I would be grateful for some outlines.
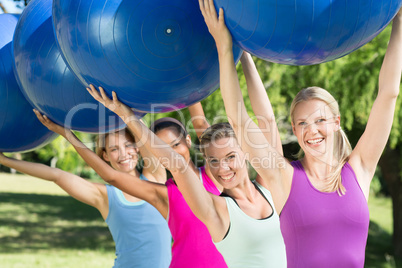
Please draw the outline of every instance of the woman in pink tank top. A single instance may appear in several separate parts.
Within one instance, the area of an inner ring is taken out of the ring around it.
[[[188,145],[190,141],[181,127],[173,133],[169,127],[164,126],[172,123],[173,119],[163,119],[151,126],[151,131],[141,122],[133,116],[132,110],[118,100],[116,95],[113,91],[113,101],[109,98],[101,87],[97,91],[92,85],[88,92],[96,99],[121,117],[136,137],[141,137],[140,142],[145,148],[150,150],[172,174],[176,182],[169,180],[166,184],[168,190],[159,193],[154,203],[161,203],[169,209],[164,215],[168,221],[174,241],[172,256],[172,265],[179,267],[213,267],[217,266],[217,261],[208,256],[210,248],[206,247],[214,242],[219,244],[221,252],[225,252],[225,260],[231,261],[233,267],[253,267],[257,268],[274,267],[286,267],[285,247],[279,226],[279,217],[276,211],[275,206],[263,192],[265,182],[258,178],[254,185],[249,178],[245,154],[241,151],[233,130],[228,123],[215,124],[203,133],[200,139],[201,148],[212,174],[224,188],[224,192],[228,197],[214,195],[208,189],[211,185],[203,169],[197,170],[189,159]],[[261,92],[264,88],[250,55],[244,54],[241,59],[245,75],[249,77],[252,82],[251,88],[258,87],[256,91]],[[124,185],[124,181],[120,178],[110,178],[108,182],[133,195],[134,186]],[[227,202],[228,198],[232,198],[237,204],[236,215],[230,214]],[[266,106],[255,113],[264,117],[266,108]],[[275,123],[275,118],[269,116],[262,120],[265,123],[270,120]],[[245,222],[251,223],[259,228],[249,227]],[[176,252],[187,252],[178,258]],[[194,238],[203,235],[205,240]],[[251,99],[255,99],[260,94],[255,94]],[[237,218],[234,224],[232,216]],[[188,212],[190,207],[194,214]],[[199,220],[194,220],[196,214]],[[198,257],[204,253],[203,258]],[[158,196],[163,195],[163,200]],[[275,137],[279,138],[278,132]],[[176,183],[179,187],[179,193]]]
[[[139,181],[129,181],[123,176],[101,176],[105,181],[126,192],[134,196],[140,197],[155,207],[167,221],[173,238],[172,255],[171,267],[227,267],[222,255],[217,251],[210,234],[204,223],[201,222],[193,213],[187,204],[173,179],[169,179],[165,185],[155,184]],[[168,145],[178,154],[184,159],[190,170],[197,174],[205,189],[210,193],[218,196],[223,188],[210,173],[209,169],[202,167],[198,170],[190,158],[191,137],[187,134],[184,126],[177,120],[172,118],[162,118],[154,122],[150,128],[163,143]],[[198,137],[200,136],[209,125],[205,118],[201,104],[197,103],[189,108],[193,125]],[[244,68],[245,75],[248,76],[253,83],[250,87],[259,91],[264,90],[257,71],[252,61],[251,57],[247,54],[242,57],[241,62],[249,68]],[[92,84],[88,90],[95,98],[102,102],[102,97],[107,98],[100,86],[101,97]],[[275,118],[265,115],[265,107],[256,113],[263,123],[268,120],[275,122]],[[260,97],[256,94],[250,97],[251,102]],[[169,157],[160,159],[162,163]],[[279,139],[279,134],[275,136]],[[280,145],[278,150],[281,150]]]
[[[168,204],[168,209],[166,218],[173,238],[172,253],[172,261],[170,267],[227,267],[222,255],[218,252],[205,225],[195,216],[185,201],[176,184],[173,179],[168,179],[166,183],[167,194],[164,201]],[[219,183],[212,177],[208,176],[204,167],[197,168],[191,160],[190,155],[191,140],[184,127],[181,122],[173,118],[166,117],[155,121],[150,128],[154,133],[179,154],[183,156],[189,167],[197,174],[205,189],[212,194],[217,195],[221,194]],[[202,107],[199,103],[189,108],[192,117],[203,115]]]
[[[401,78],[402,66],[402,15],[398,13],[393,22],[393,27],[389,44],[379,75],[379,92],[371,111],[365,131],[353,151],[340,125],[340,116],[337,102],[326,90],[316,87],[304,88],[294,99],[290,110],[293,131],[301,148],[300,160],[290,163],[278,152],[250,118],[245,108],[235,67],[233,63],[232,40],[224,21],[223,11],[221,8],[218,16],[211,0],[200,0],[201,9],[208,28],[215,40],[218,50],[221,76],[220,87],[229,120],[238,135],[238,139],[244,152],[249,154],[250,162],[265,182],[273,197],[276,208],[280,212],[281,228],[287,250],[288,267],[363,267],[369,220],[367,201],[370,183],[390,132]],[[269,106],[267,101],[262,101],[252,104],[253,108]]]
[[[173,238],[172,255],[172,259],[169,267],[176,268],[189,267],[202,268],[206,267],[221,268],[227,267],[223,258],[214,245],[207,229],[194,215],[180,194],[174,181],[170,179],[164,184],[151,182],[146,180],[136,179],[123,173],[110,172],[106,171],[99,174],[103,180],[128,194],[146,201],[157,209],[162,216],[166,219]],[[208,176],[204,168],[198,169],[191,160],[190,155],[191,139],[184,127],[178,120],[171,118],[163,118],[154,122],[151,129],[172,148],[183,157],[191,170],[199,174],[199,178],[203,183],[208,191],[213,194],[219,195],[221,186],[214,180]],[[143,155],[144,167],[156,164],[147,162],[155,159]],[[91,165],[96,166],[100,165],[97,159],[91,159]],[[196,104],[194,109],[202,109],[201,104]],[[139,142],[141,142],[141,138],[137,137]]]
[[[180,154],[180,150],[174,146],[175,142],[168,142],[166,137],[160,137],[151,131],[137,118],[129,107],[118,101],[116,94],[113,91],[113,100],[109,99],[101,87],[99,92],[92,87],[91,95],[121,117],[136,137],[141,137],[141,145],[154,154],[172,174],[179,187],[181,194],[176,191],[176,187],[169,188],[175,183],[171,182],[167,183],[169,196],[169,208],[173,208],[169,213],[169,218],[177,212],[182,215],[187,206],[180,206],[186,202],[197,217],[207,228],[210,234],[209,239],[219,246],[219,250],[231,268],[241,268],[245,267],[256,268],[286,268],[286,255],[285,246],[279,224],[279,216],[275,209],[274,203],[270,201],[272,195],[259,183],[254,184],[249,178],[245,154],[241,150],[234,131],[228,123],[222,123],[214,124],[205,131],[200,138],[201,149],[214,176],[224,188],[223,193],[228,196],[217,196],[206,191],[196,172],[191,166],[184,155]],[[177,238],[189,239],[189,234],[203,230],[196,225],[178,231]],[[197,254],[192,246],[189,251],[190,256],[183,256],[187,262],[187,267],[192,261],[191,267],[200,266],[200,259],[196,258]],[[212,267],[215,263],[210,260],[201,264],[205,267]],[[175,222],[172,231],[176,231],[180,227],[180,223]],[[191,245],[197,245],[197,241],[192,241]],[[179,201],[183,196],[186,201]]]

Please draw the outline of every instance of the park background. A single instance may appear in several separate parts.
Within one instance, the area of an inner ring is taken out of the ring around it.
[[[16,173],[0,165],[0,267],[111,267],[114,259],[114,244],[107,228],[98,211],[69,197],[54,184]],[[271,63],[255,58],[256,65],[269,96],[275,112],[286,156],[291,160],[298,149],[297,142],[292,134],[288,111],[292,99],[301,88],[309,86],[319,86],[329,90],[339,102],[341,113],[341,124],[354,147],[364,130],[378,87],[378,76],[390,33],[389,26],[384,31],[368,44],[347,56],[334,61],[312,66],[288,66]],[[391,135],[372,183],[369,202],[370,216],[370,227],[366,255],[366,267],[402,267],[402,140],[401,125],[402,119],[401,98],[398,98]],[[47,164],[73,173],[94,181],[101,181],[97,175],[87,166],[66,141],[59,137],[51,143],[33,152],[10,155],[20,159]],[[225,121],[225,113],[219,89],[202,102],[209,124]],[[163,114],[147,114],[143,120],[149,125],[153,120],[167,116],[175,117],[185,124],[193,138],[197,137],[192,128],[188,111],[184,110]],[[21,13],[27,1],[2,1],[0,3],[0,12]],[[239,63],[238,72],[247,108],[253,118],[241,68]],[[90,144],[94,141],[95,135],[77,132],[79,137]],[[195,146],[192,152],[193,157],[199,159],[199,153]]]

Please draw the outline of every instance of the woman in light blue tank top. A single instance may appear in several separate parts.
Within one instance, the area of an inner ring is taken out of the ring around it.
[[[116,254],[115,267],[168,267],[170,263],[170,259],[171,252],[170,248],[171,240],[171,235],[165,220],[157,210],[151,205],[145,201],[129,202],[122,191],[115,187],[110,185],[106,185],[109,202],[109,214],[105,220],[116,244]],[[141,180],[148,180],[141,173]]]
[[[122,192],[114,187],[99,183],[93,183],[75,175],[61,170],[40,164],[17,160],[6,157],[0,153],[0,163],[32,176],[54,182],[74,198],[98,209],[108,226],[116,245],[116,257],[114,267],[150,268],[148,267],[165,268],[169,267],[171,256],[171,235],[165,220],[155,208],[146,202]],[[46,117],[37,112],[36,113],[40,121],[51,130],[65,137],[76,149],[86,162],[94,158],[98,160],[97,165],[105,165],[104,159],[112,166],[112,170],[130,174],[135,177],[161,184],[165,183],[166,177],[164,169],[158,169],[151,164],[144,169],[141,175],[136,168],[139,154],[134,142],[134,138],[129,132],[124,130],[100,136],[98,144],[97,152],[102,159],[80,142],[71,131],[55,124]],[[141,154],[150,155],[142,149]]]

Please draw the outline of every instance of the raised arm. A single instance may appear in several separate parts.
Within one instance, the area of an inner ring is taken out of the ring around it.
[[[255,115],[257,119],[259,128],[261,129],[269,144],[270,144],[283,156],[283,150],[282,145],[273,110],[265,88],[262,82],[253,60],[250,54],[244,51],[240,60],[242,64],[243,71],[246,78],[247,87],[251,104]],[[201,103],[200,102],[188,107],[191,117],[192,123],[198,138],[210,125],[206,119]]]
[[[44,115],[41,114],[37,111],[35,111],[36,115],[43,125],[45,125],[48,129],[57,133],[64,137],[68,141],[70,142],[78,153],[89,166],[94,169],[97,174],[106,182],[111,184],[125,192],[131,195],[146,201],[152,205],[166,218],[168,210],[167,203],[167,188],[162,184],[160,184],[142,180],[127,173],[116,170],[109,165],[95,153],[87,147],[75,136],[73,132],[58,125],[53,122]]]
[[[349,162],[356,173],[359,182],[364,192],[368,195],[369,186],[375,171],[375,169],[387,142],[391,130],[395,109],[396,102],[399,92],[402,68],[402,15],[400,10],[393,21],[391,36],[388,46],[381,68],[379,75],[379,89],[378,94],[371,110],[367,125],[365,130],[352,153]]]
[[[166,169],[163,166],[154,155],[145,149],[145,147],[140,147],[139,149],[141,157],[142,157],[143,161],[143,165],[142,174],[149,180],[157,182],[163,184],[165,184],[167,177]]]
[[[163,166],[163,165],[159,163],[158,159],[155,157],[149,152],[144,148],[140,147],[139,150],[144,163],[143,165],[142,174],[149,180],[157,182],[161,184],[165,184],[167,177],[166,170]]]
[[[273,194],[276,208],[280,211],[284,204],[290,191],[291,180],[293,172],[291,165],[269,143],[261,131],[248,115],[244,103],[238,79],[232,51],[232,39],[224,21],[223,10],[220,9],[218,18],[212,0],[199,0],[201,11],[211,34],[215,40],[218,52],[220,71],[220,86],[225,108],[229,121],[236,133],[237,138],[243,151],[248,154],[250,162],[265,182]],[[267,166],[267,163],[272,163],[272,165]]]
[[[201,101],[197,103],[188,107],[188,109],[190,113],[193,126],[196,132],[198,139],[202,134],[210,125],[207,120],[204,113],[203,106],[202,108]],[[205,165],[205,171],[208,176],[213,182],[220,192],[222,192],[223,188],[217,181],[213,176],[210,170],[209,165]]]
[[[199,138],[202,134],[210,125],[206,119],[203,108],[200,102],[188,107],[188,109],[190,113],[192,123],[197,136]]]
[[[108,202],[106,188],[104,184],[92,183],[80,177],[56,168],[52,168],[46,165],[42,164],[18,160],[4,156],[3,153],[0,153],[0,164],[10,167],[22,173],[48,181],[53,182],[65,191],[71,196],[79,201],[94,207],[98,209],[105,220],[108,213]]]
[[[276,122],[274,112],[263,83],[260,77],[251,55],[244,51],[240,59],[246,80],[249,97],[253,111],[257,119],[258,125],[262,131],[269,144],[281,155],[283,155],[283,150],[279,132]]]
[[[181,155],[177,153],[144,125],[133,113],[131,109],[119,101],[115,92],[112,93],[113,99],[112,101],[100,86],[99,92],[91,85],[88,89],[89,93],[106,107],[117,114],[127,125],[138,141],[139,146],[143,146],[154,155],[159,158],[160,162],[171,172],[177,184],[187,203],[193,212],[210,230],[216,228],[220,221],[216,207],[216,203],[221,198],[208,193],[203,186],[197,175],[189,166]]]

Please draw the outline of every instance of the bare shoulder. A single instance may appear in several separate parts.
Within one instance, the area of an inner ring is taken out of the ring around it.
[[[374,175],[374,171],[364,166],[363,162],[359,154],[354,151],[353,151],[350,156],[348,160],[349,165],[350,165],[354,172],[358,180],[362,176],[366,177],[371,175],[370,174]]]
[[[225,235],[229,227],[230,223],[230,218],[225,198],[222,196],[218,196],[211,194],[215,208],[216,213],[215,215],[211,215],[210,220],[208,220],[208,222],[207,226],[209,230],[214,241],[217,242],[221,241]]]
[[[360,157],[352,152],[352,153],[348,161],[348,162],[352,169],[355,175],[360,187],[362,190],[367,200],[368,200],[368,198],[370,187],[371,182],[374,175],[374,171],[371,170],[364,167],[364,165],[363,165]]]
[[[210,217],[207,217],[210,219],[211,223],[215,225],[219,223],[220,224],[222,224],[222,219],[223,221],[226,217],[228,220],[229,216],[225,198],[222,196],[215,195],[211,193],[207,193],[211,196],[214,208],[215,209],[211,210]]]
[[[212,198],[215,205],[216,209],[226,209],[226,202],[224,196],[219,195],[215,195],[211,193],[208,194],[212,197]]]
[[[97,188],[97,189],[102,196],[102,197],[107,198],[107,185],[103,183],[90,182]]]

